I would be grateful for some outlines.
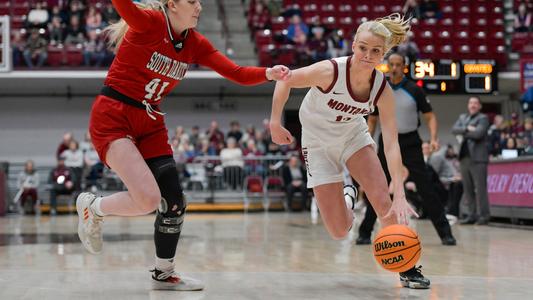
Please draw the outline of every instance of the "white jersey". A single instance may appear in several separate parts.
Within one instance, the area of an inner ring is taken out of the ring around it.
[[[306,95],[301,105],[299,112],[299,116],[304,134],[323,141],[344,139],[354,134],[354,129],[360,129],[367,128],[366,122],[364,116],[373,112],[386,84],[386,79],[382,72],[374,70],[372,74],[370,95],[369,99],[360,99],[353,94],[350,83],[350,62],[351,56],[346,57],[341,57],[330,60],[333,64],[334,68],[334,77],[333,81],[327,90],[323,90],[319,87],[312,87]]]

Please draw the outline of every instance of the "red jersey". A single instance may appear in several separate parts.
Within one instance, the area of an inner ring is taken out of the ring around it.
[[[173,32],[165,17],[164,13],[160,11],[139,9],[131,0],[112,0],[114,7],[129,26],[108,73],[105,84],[125,95],[140,102],[144,100],[151,104],[156,104],[174,88],[184,77],[191,64],[199,64],[211,68],[226,78],[244,85],[251,85],[266,82],[265,68],[257,67],[242,67],[235,64],[216,49],[212,45],[204,36],[190,28],[183,40],[183,49],[177,53],[170,37],[170,33],[175,41],[179,40],[178,35]]]

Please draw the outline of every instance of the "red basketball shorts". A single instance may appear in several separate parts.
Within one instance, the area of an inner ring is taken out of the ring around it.
[[[144,159],[173,154],[171,147],[168,142],[168,133],[164,123],[164,117],[156,114],[156,120],[151,119],[144,110],[121,102],[102,95],[98,95],[93,104],[89,124],[89,130],[93,144],[102,162],[106,163],[106,155],[110,145],[114,141],[121,138],[129,138],[137,147]]]

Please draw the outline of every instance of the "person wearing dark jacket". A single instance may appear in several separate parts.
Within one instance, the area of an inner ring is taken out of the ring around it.
[[[295,193],[300,192],[302,197],[302,201],[301,205],[302,209],[305,208],[308,192],[306,183],[307,181],[306,172],[302,165],[298,156],[291,156],[287,164],[283,167],[282,172],[286,194],[287,194],[287,206],[289,211],[292,211],[292,201]]]

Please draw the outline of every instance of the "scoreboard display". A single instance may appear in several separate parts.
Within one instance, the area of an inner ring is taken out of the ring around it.
[[[413,80],[428,93],[433,94],[492,94],[497,93],[498,88],[496,64],[494,60],[454,60],[443,59],[439,60],[418,60],[411,62],[405,71],[406,75]],[[388,68],[386,65],[381,65],[378,69],[386,72]]]

